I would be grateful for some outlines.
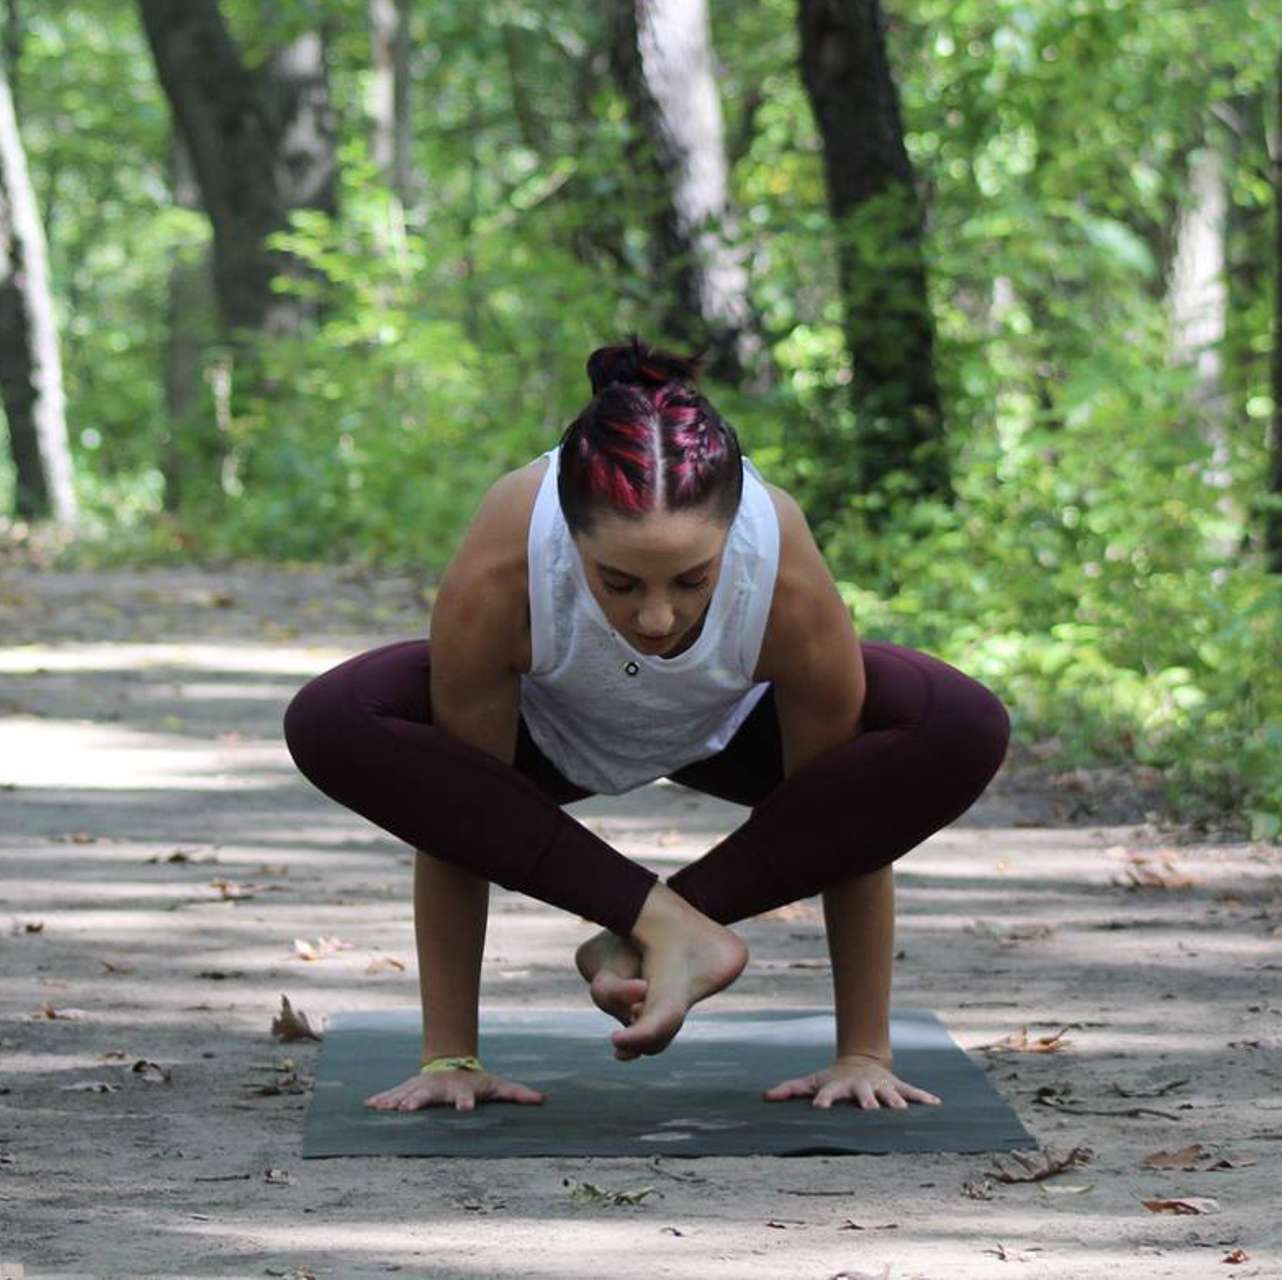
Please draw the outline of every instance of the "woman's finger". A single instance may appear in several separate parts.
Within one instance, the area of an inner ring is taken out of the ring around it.
[[[901,1084],[900,1089],[903,1096],[912,1101],[938,1105],[942,1100],[937,1096],[914,1086]]]

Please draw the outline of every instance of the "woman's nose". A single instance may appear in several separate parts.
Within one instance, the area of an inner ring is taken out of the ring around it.
[[[642,634],[657,638],[667,635],[673,628],[676,616],[670,605],[655,603],[644,606],[638,615],[637,628]]]

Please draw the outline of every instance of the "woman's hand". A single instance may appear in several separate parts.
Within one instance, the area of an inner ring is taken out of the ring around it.
[[[477,1101],[504,1101],[528,1104],[542,1104],[547,1096],[522,1084],[488,1073],[465,1069],[454,1069],[429,1073],[418,1073],[399,1085],[364,1099],[364,1106],[377,1109],[411,1111],[432,1106],[453,1105],[457,1111],[472,1111]]]
[[[829,1108],[834,1103],[848,1098],[864,1109],[878,1109],[882,1102],[893,1108],[905,1108],[910,1101],[938,1105],[942,1101],[937,1096],[900,1080],[880,1061],[868,1055],[848,1055],[837,1059],[833,1065],[804,1076],[783,1081],[764,1093],[764,1101],[777,1101],[795,1097],[813,1096],[812,1107]]]

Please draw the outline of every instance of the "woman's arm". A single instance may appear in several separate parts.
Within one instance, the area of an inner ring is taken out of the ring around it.
[[[836,1026],[836,1057],[870,1056],[889,1069],[892,1064],[889,1023],[894,934],[894,887],[892,863],[875,871],[851,875],[822,892],[829,953],[832,962]]]
[[[479,989],[489,905],[489,881],[423,851],[417,851],[414,874],[414,913],[423,1025],[423,1058],[477,1055]]]
[[[514,760],[519,716],[519,676],[509,660],[519,624],[515,581],[495,568],[461,558],[447,572],[439,588],[432,621],[429,693],[434,727],[511,765]],[[416,856],[414,883],[415,930],[423,1017],[424,1057],[477,1054],[479,986],[488,914],[490,881],[421,849]]]

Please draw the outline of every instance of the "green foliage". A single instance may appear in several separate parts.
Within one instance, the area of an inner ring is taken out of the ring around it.
[[[816,513],[815,533],[864,636],[921,646],[992,684],[1013,710],[1017,735],[1059,741],[1065,763],[1137,760],[1164,770],[1173,806],[1186,817],[1229,819],[1260,840],[1282,838],[1282,584],[1260,564],[1272,329],[1270,129],[1277,116],[1276,58],[1282,18],[1262,0],[1203,5],[1115,0],[926,0],[884,7],[908,155],[926,216],[923,238],[939,390],[949,437],[956,504],[908,500],[907,476],[840,498],[860,438],[820,141],[798,74],[793,0],[751,0],[710,9],[739,240],[778,379],[768,393],[707,388],[761,469]],[[251,69],[310,26],[324,26],[342,145],[340,216],[297,215],[279,243],[314,273],[286,285],[314,301],[318,319],[302,333],[232,349],[206,315],[196,403],[172,422],[163,395],[171,270],[200,261],[211,243],[205,220],[172,205],[168,114],[131,6],[76,0],[29,16],[19,79],[23,131],[49,236],[85,538],[67,554],[83,563],[230,557],[343,560],[441,570],[489,483],[552,445],[587,397],[586,354],[630,329],[667,342],[648,236],[658,191],[641,166],[625,104],[610,77],[604,9],[489,0],[464,8],[430,0],[412,6],[416,191],[403,210],[367,159],[368,36],[365,0],[223,0],[230,33]],[[1167,289],[1190,151],[1217,145],[1229,159],[1231,284],[1221,420],[1202,408],[1191,373],[1171,366]],[[1214,429],[1226,432],[1227,468],[1207,444]],[[182,493],[166,492],[164,469],[181,471]]]

